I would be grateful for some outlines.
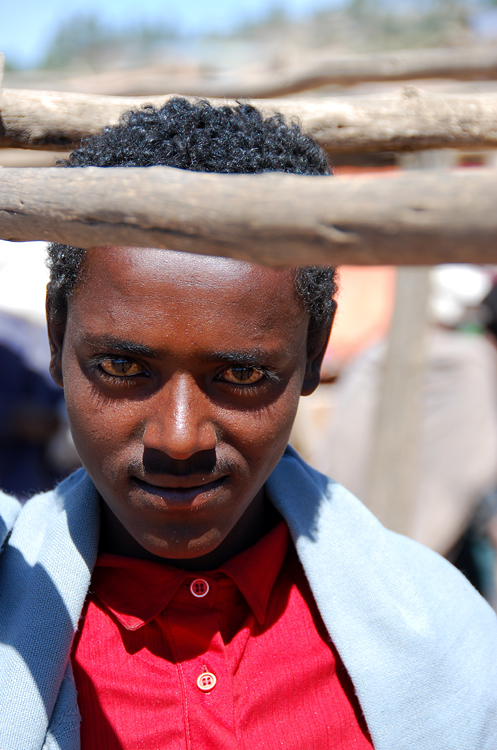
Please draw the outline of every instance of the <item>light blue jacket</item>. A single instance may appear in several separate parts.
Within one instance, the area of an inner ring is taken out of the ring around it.
[[[377,750],[497,750],[497,620],[492,610],[450,564],[419,544],[388,531],[349,492],[309,467],[289,448],[266,484],[268,495],[287,522],[325,625],[352,679]],[[85,470],[79,470],[51,492],[34,497],[21,509],[16,501],[0,493],[0,638],[0,750],[78,750],[80,717],[70,663],[70,652],[96,558],[99,532],[99,497]]]

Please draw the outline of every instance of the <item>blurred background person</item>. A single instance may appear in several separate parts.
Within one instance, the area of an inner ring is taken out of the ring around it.
[[[0,247],[0,385],[0,488],[22,500],[37,492],[53,488],[54,484],[80,464],[72,443],[68,427],[62,390],[54,384],[48,370],[49,350],[44,314],[44,289],[46,281],[45,254],[45,243],[15,243],[1,242]]]
[[[43,329],[38,330],[36,326],[6,313],[0,313],[0,360],[2,364],[0,371],[0,488],[20,498],[26,498],[36,491],[50,489],[60,477],[56,466],[50,461],[49,446],[61,426],[61,394],[39,370],[33,352],[43,339]]]
[[[494,564],[492,549],[481,530],[489,524],[492,492],[497,483],[497,350],[488,340],[479,321],[478,306],[491,285],[492,275],[488,269],[471,266],[441,266],[431,271],[431,322],[427,334],[422,392],[420,448],[416,497],[407,534],[450,559],[489,600],[493,597],[494,582],[492,576]],[[385,314],[393,308],[394,286],[386,284],[387,270],[383,268],[382,294],[383,308],[373,303],[367,322],[372,336],[344,361],[340,353],[330,350],[328,367],[333,384],[321,386],[309,405],[302,402],[293,441],[309,462],[344,485],[367,504],[371,453],[375,438],[375,422],[386,344]],[[348,320],[347,272],[344,268],[343,321]],[[378,273],[362,269],[373,287]],[[367,305],[367,290],[363,287],[363,305]],[[370,293],[374,301],[378,287]]]

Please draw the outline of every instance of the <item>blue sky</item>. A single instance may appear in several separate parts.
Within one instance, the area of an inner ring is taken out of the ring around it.
[[[18,0],[14,2],[2,1],[0,15],[0,51],[4,52],[7,59],[26,66],[36,64],[45,52],[50,41],[62,21],[78,14],[95,15],[113,27],[128,26],[135,22],[170,23],[185,32],[197,32],[201,30],[227,29],[244,19],[254,19],[266,14],[274,6],[284,8],[291,16],[298,16],[315,9],[340,5],[340,0],[252,0],[162,0],[142,0],[138,3],[128,0],[69,0],[44,0]]]

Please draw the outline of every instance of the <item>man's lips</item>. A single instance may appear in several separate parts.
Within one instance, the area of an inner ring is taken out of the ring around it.
[[[171,502],[187,502],[195,499],[198,495],[203,494],[210,493],[221,487],[228,480],[228,476],[225,475],[212,480],[208,477],[163,477],[159,479],[154,478],[154,482],[149,482],[137,477],[130,478],[132,483],[148,493],[160,497],[165,500]]]

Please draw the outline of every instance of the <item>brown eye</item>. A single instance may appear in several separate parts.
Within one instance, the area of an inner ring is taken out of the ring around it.
[[[117,357],[115,358],[110,358],[102,360],[100,363],[101,368],[109,375],[116,377],[127,377],[139,374],[139,373],[143,372],[143,368],[137,363],[132,360],[124,358]]]
[[[237,385],[251,385],[259,382],[264,376],[264,372],[258,368],[250,367],[231,367],[224,371],[223,376],[224,380]]]

